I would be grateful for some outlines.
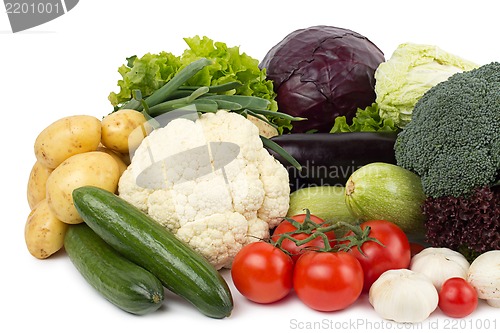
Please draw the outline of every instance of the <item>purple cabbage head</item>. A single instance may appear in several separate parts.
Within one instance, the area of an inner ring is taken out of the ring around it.
[[[304,29],[300,29],[292,32],[270,50],[259,65],[261,69],[266,68],[267,78],[273,81],[279,111],[295,116],[307,118],[309,120],[294,122],[292,132],[305,132],[310,131],[329,132],[338,116],[345,116],[349,124],[359,107],[363,109],[375,101],[375,82],[374,73],[380,63],[384,62],[384,56],[381,50],[367,38],[351,30],[329,26],[314,26]]]

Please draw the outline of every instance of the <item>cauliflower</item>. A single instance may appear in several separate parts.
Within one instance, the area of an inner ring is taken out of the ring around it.
[[[196,121],[180,118],[174,119],[165,126],[155,130],[144,139],[132,157],[131,163],[120,178],[118,192],[121,197],[145,212],[205,257],[217,269],[230,268],[235,255],[245,244],[269,237],[269,230],[277,225],[288,211],[290,190],[288,172],[263,146],[257,127],[243,116],[235,113],[220,110],[216,113],[204,113]]]

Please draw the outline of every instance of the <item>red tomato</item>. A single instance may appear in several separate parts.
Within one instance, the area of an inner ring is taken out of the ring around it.
[[[263,242],[254,242],[243,247],[237,254],[234,259],[231,270],[231,274],[233,282],[237,290],[244,296],[250,300],[259,303],[271,303],[279,300],[283,298],[292,290],[293,262],[291,258],[278,248],[269,243]]]
[[[368,236],[376,239],[385,246],[383,246],[374,241],[366,241],[361,247],[363,254],[359,251],[357,247],[352,247],[348,252],[358,259],[363,269],[364,275],[364,283],[363,292],[368,292],[374,281],[384,272],[390,269],[395,269],[408,268],[411,258],[410,246],[409,241],[405,233],[395,224],[391,222],[383,220],[371,220],[365,222],[360,225],[363,230],[368,226],[371,228]],[[354,233],[350,231],[346,236],[350,236]]]
[[[325,252],[309,251],[300,256],[295,265],[293,277],[294,288],[297,295],[302,302],[313,309],[320,311],[335,311],[345,309],[357,300],[362,291],[363,285],[363,273],[362,268],[358,260],[345,252]]]
[[[439,301],[438,306],[445,314],[451,317],[460,318],[465,317],[473,312],[476,308],[478,304],[478,296],[476,291],[465,279],[458,277],[447,279],[443,284],[439,293]]]
[[[426,248],[422,245],[418,243],[412,242],[410,242],[411,257],[412,257],[422,251],[422,250]]]
[[[320,237],[316,237],[316,238],[298,247],[293,241],[285,238],[281,244],[281,248],[289,252],[295,263],[302,253],[309,248],[318,249],[324,248],[324,240]],[[272,241],[277,242],[281,234],[295,231],[298,229],[293,224],[286,220],[284,220],[273,230]],[[302,224],[306,218],[306,214],[298,214],[290,218]],[[305,239],[311,235],[304,233],[298,233],[291,236],[298,241]],[[334,231],[330,231],[325,234],[330,241],[330,245],[333,246],[335,242],[335,235]],[[310,215],[310,220],[315,223],[320,224],[324,223],[324,220],[314,215]]]

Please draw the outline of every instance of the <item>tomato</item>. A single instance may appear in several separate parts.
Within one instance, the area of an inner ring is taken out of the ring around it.
[[[397,269],[408,268],[411,260],[411,254],[409,241],[405,233],[395,224],[391,222],[383,220],[372,220],[364,222],[360,226],[363,231],[366,227],[370,227],[370,232],[368,236],[377,239],[383,246],[374,241],[367,241],[361,245],[361,250],[364,254],[359,251],[357,247],[352,247],[348,253],[352,254],[360,262],[364,272],[364,283],[363,292],[368,292],[374,281],[384,272],[390,269]],[[350,231],[346,236],[352,236],[354,232]]]
[[[356,301],[362,292],[363,284],[363,273],[362,268],[358,260],[345,252],[328,252],[308,251],[301,256],[296,262],[293,275],[293,282],[295,291],[298,297],[303,303],[312,308],[319,311],[335,311],[345,309]]]
[[[411,257],[412,257],[417,254],[421,252],[421,251],[426,248],[422,245],[418,243],[412,242],[410,242]]]
[[[239,292],[248,299],[254,302],[261,303],[271,303],[279,300],[283,298],[292,290],[293,262],[291,258],[278,248],[269,243],[259,241],[244,246],[236,255],[233,262],[231,270],[231,274],[234,285]]]
[[[439,294],[439,301],[438,306],[443,312],[445,314],[451,317],[460,318],[464,317],[472,313],[476,308],[478,304],[478,296],[476,291],[465,279],[458,277],[454,277],[446,280],[442,285]]]
[[[281,248],[290,253],[294,263],[306,249],[320,249],[324,248],[324,242],[321,237],[317,237],[312,240],[302,245],[298,246],[291,240],[287,239],[284,239],[281,244]],[[293,224],[286,220],[284,220],[273,230],[272,241],[277,242],[281,234],[295,231],[298,229]],[[304,223],[307,214],[297,214],[290,218],[300,223]],[[310,234],[302,233],[292,234],[291,236],[298,241],[303,240],[310,236]],[[330,231],[325,233],[325,234],[330,241],[330,245],[333,246],[336,238],[334,231]],[[314,215],[310,215],[310,220],[316,224],[320,224],[324,223],[324,220]]]

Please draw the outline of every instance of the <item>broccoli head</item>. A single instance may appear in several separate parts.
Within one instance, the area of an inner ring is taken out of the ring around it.
[[[469,195],[477,188],[492,185],[499,180],[500,160],[500,63],[493,62],[470,71],[454,74],[447,80],[438,84],[426,92],[415,105],[411,122],[399,133],[395,145],[395,156],[398,165],[414,172],[420,176],[425,194],[429,197],[455,196]]]

